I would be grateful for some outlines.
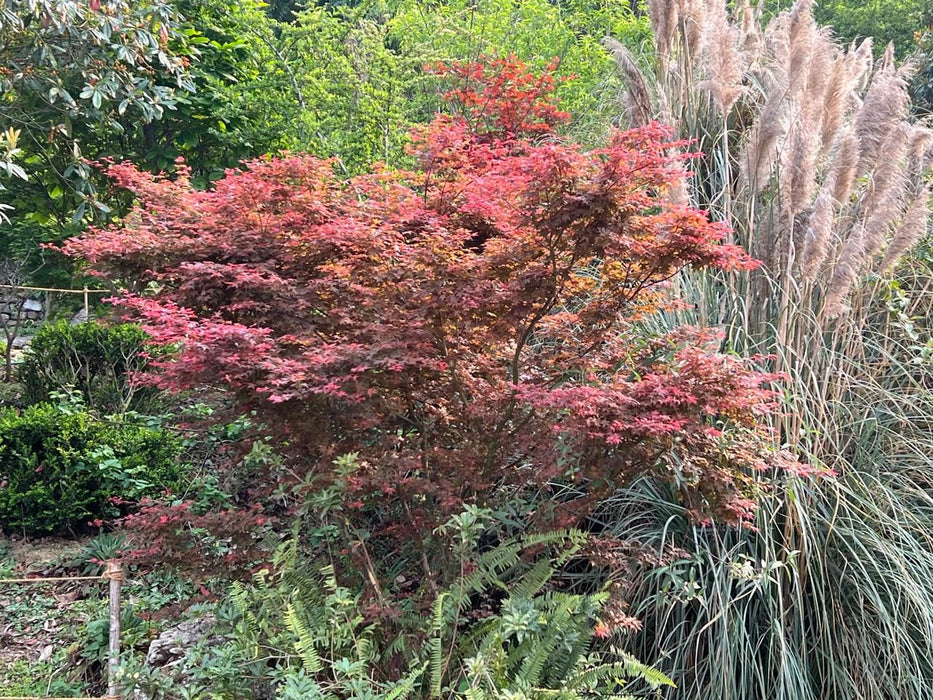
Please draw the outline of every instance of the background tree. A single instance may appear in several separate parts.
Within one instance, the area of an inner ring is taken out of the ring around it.
[[[4,62],[0,82],[4,98],[0,104],[0,127],[20,130],[21,163],[31,185],[19,188],[10,199],[35,217],[52,216],[61,222],[82,220],[88,206],[96,203],[85,157],[96,157],[99,140],[123,129],[119,116],[126,114],[143,123],[156,120],[175,104],[175,87],[190,88],[183,59],[170,49],[171,42],[179,38],[177,31],[178,15],[171,5],[159,1],[138,3],[109,0],[85,3],[68,0],[25,0],[6,3],[2,9],[0,32]],[[161,84],[170,75],[175,85]]]
[[[6,160],[8,175],[2,205],[12,208],[11,221],[0,238],[0,256],[26,261],[29,268],[38,271],[31,281],[69,284],[71,273],[67,266],[43,264],[49,256],[39,247],[43,243],[58,241],[80,230],[86,217],[106,216],[112,203],[98,193],[95,173],[87,161],[112,153],[129,126],[155,122],[176,105],[177,89],[191,89],[187,71],[188,60],[176,50],[183,37],[178,31],[180,18],[173,6],[160,0],[137,2],[114,0],[79,2],[72,0],[13,0],[0,7],[0,43],[4,65],[0,69],[0,130],[17,136],[15,165]]]
[[[813,13],[816,20],[823,26],[829,27],[837,38],[843,43],[859,42],[866,38],[873,38],[876,54],[880,54],[888,43],[893,43],[899,58],[904,58],[913,52],[920,36],[929,29],[933,16],[933,4],[928,0],[860,0],[856,3],[849,0],[826,0],[813,3]],[[769,15],[790,7],[794,4],[791,0],[769,0],[762,5]]]

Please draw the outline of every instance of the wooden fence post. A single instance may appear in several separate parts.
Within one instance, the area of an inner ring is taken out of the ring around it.
[[[116,677],[119,667],[121,626],[121,587],[123,579],[122,563],[110,559],[107,563],[107,571],[106,576],[109,580],[109,647],[108,670],[108,699],[115,700],[120,697],[119,688]]]

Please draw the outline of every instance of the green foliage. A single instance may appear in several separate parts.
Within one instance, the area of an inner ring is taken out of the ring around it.
[[[875,38],[876,50],[881,49],[889,42],[893,42],[898,55],[905,56],[913,50],[918,36],[928,29],[933,16],[933,4],[928,0],[862,0],[855,2],[848,0],[826,0],[815,4],[814,14],[820,23],[832,27],[834,34],[847,43],[868,37]]]
[[[31,182],[19,184],[12,193],[12,203],[37,221],[53,216],[61,222],[82,220],[90,204],[106,209],[96,198],[89,165],[82,159],[99,155],[95,144],[118,137],[124,131],[120,116],[151,123],[174,105],[174,88],[188,88],[183,59],[171,50],[168,42],[175,37],[178,19],[171,6],[158,0],[143,2],[112,0],[85,3],[72,0],[11,0],[0,7],[0,44],[3,48],[3,69],[0,73],[0,129],[5,130],[12,126],[21,131],[19,146],[20,177]]]
[[[18,697],[80,697],[89,694],[83,682],[61,677],[61,658],[54,661],[37,663],[31,660],[18,660],[11,663],[0,671],[0,679],[2,690],[6,695]]]
[[[38,404],[19,412],[10,408],[0,411],[0,527],[8,531],[46,533],[83,524],[87,519],[109,517],[119,513],[109,498],[137,499],[176,485],[181,474],[179,466],[180,442],[165,432],[126,423],[104,423],[95,420],[74,403],[65,401],[62,405]]]
[[[138,326],[128,325],[107,326],[94,321],[74,325],[63,320],[43,325],[32,339],[18,372],[27,402],[36,403],[48,401],[54,393],[75,389],[89,409],[101,414],[124,414],[128,411],[145,409],[154,397],[154,390],[138,387],[132,380],[132,375],[145,369],[148,363],[145,347],[147,336]]]
[[[519,3],[449,1],[427,4],[410,0],[310,3],[277,3],[270,8],[258,0],[230,3],[219,0],[177,0],[170,5],[154,0],[130,4],[116,0],[102,3],[114,25],[109,46],[101,42],[101,13],[73,0],[42,0],[37,11],[55,16],[47,28],[28,20],[27,2],[15,2],[5,11],[17,21],[4,27],[4,57],[11,66],[25,62],[34,48],[58,46],[72,31],[89,39],[58,65],[41,52],[31,80],[15,73],[3,84],[5,101],[0,110],[0,129],[16,127],[0,140],[0,165],[8,173],[6,200],[16,207],[12,227],[0,242],[0,256],[29,261],[32,282],[48,286],[73,286],[74,269],[40,243],[58,243],[79,232],[89,219],[119,216],[129,204],[128,198],[105,189],[102,177],[87,161],[112,157],[131,160],[152,171],[173,170],[176,159],[185,158],[197,187],[205,187],[244,160],[289,149],[334,158],[341,173],[360,174],[376,159],[405,166],[409,127],[429,120],[441,104],[441,86],[425,77],[423,65],[440,59],[469,61],[481,53],[496,55],[517,54],[538,68],[558,56],[561,76],[576,78],[560,87],[563,104],[579,117],[572,128],[586,143],[599,142],[613,119],[619,82],[599,41],[607,32],[637,44],[648,39],[647,19],[633,17],[628,0],[535,0]],[[125,57],[140,44],[138,66],[126,65]]]
[[[264,153],[298,145],[291,137],[299,117],[298,106],[289,77],[290,66],[280,60],[287,40],[281,34],[289,29],[269,18],[258,0],[231,3],[220,0],[179,0],[174,5],[185,18],[180,28],[179,52],[187,52],[191,61],[189,73],[193,89],[176,94],[175,109],[164,114],[161,120],[144,125],[141,129],[130,123],[125,124],[129,139],[113,148],[116,153],[154,171],[170,170],[177,158],[182,157],[192,169],[193,180],[200,188],[221,177],[226,168],[235,167],[242,161]]]
[[[213,673],[190,668],[188,688],[195,694],[228,699],[272,695],[285,700],[304,698],[367,698],[373,700],[438,697],[477,700],[488,698],[579,698],[616,697],[612,692],[633,691],[633,680],[650,689],[672,684],[667,678],[616,648],[594,649],[593,629],[608,594],[572,594],[554,590],[556,570],[572,558],[586,537],[577,532],[563,531],[510,540],[479,555],[455,586],[438,595],[430,614],[407,613],[393,623],[389,617],[380,621],[368,613],[361,591],[340,582],[333,565],[318,566],[306,563],[294,538],[278,551],[271,570],[257,572],[250,583],[233,583],[226,612],[221,612],[231,641],[198,663],[215,664]],[[460,540],[455,546],[466,556],[473,556],[488,513],[475,508],[451,520],[445,529]],[[145,678],[135,680],[153,698],[167,697],[171,687]],[[497,609],[478,616],[467,614],[477,601],[488,601],[505,594]]]
[[[10,127],[4,132],[0,133],[0,166],[7,178],[14,177],[26,180],[26,173],[15,161],[22,151],[16,146],[21,130]],[[6,212],[12,208],[8,205],[0,202],[0,223],[9,221]],[[0,193],[6,189],[0,184]]]
[[[613,69],[612,59],[600,43],[604,36],[613,36],[630,45],[637,46],[647,42],[650,35],[646,17],[635,18],[629,0],[530,0],[519,3],[504,3],[493,0],[447,0],[429,5],[412,0],[401,0],[390,23],[391,37],[398,45],[400,51],[416,64],[456,60],[475,60],[479,55],[500,56],[513,54],[538,71],[555,58],[561,64],[557,75],[572,79],[558,87],[557,94],[562,108],[572,113],[575,120],[571,127],[576,137],[584,143],[601,142],[608,127],[618,123],[618,96],[621,84]],[[428,103],[435,110],[439,105]]]
[[[647,38],[647,21],[633,18],[628,2],[617,0],[549,2],[542,0],[511,4],[452,1],[427,5],[411,1],[313,4],[283,23],[268,14],[258,2],[237,3],[234,7],[216,0],[186,0],[178,5],[188,18],[185,43],[198,49],[190,72],[198,92],[179,97],[176,111],[148,127],[146,141],[134,147],[141,161],[153,169],[166,169],[178,155],[186,158],[199,185],[215,179],[242,158],[285,149],[335,158],[342,173],[356,175],[377,159],[395,165],[406,163],[405,149],[411,124],[428,121],[441,105],[441,85],[424,74],[423,65],[442,60],[470,60],[482,53],[497,56],[515,54],[539,69],[556,56],[561,60],[561,75],[576,77],[561,88],[563,105],[581,116],[575,131],[591,140],[600,139],[613,117],[618,81],[599,40],[608,32],[637,43]]]
[[[916,71],[911,87],[912,106],[918,114],[928,117],[933,111],[933,32],[927,30],[917,44],[917,51],[913,59],[916,64]]]

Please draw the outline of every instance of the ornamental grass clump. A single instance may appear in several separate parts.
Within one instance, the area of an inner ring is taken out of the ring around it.
[[[645,624],[635,639],[642,658],[656,664],[679,684],[679,697],[925,699],[933,672],[933,539],[933,494],[928,477],[933,467],[933,374],[929,319],[933,315],[930,258],[916,247],[927,235],[931,130],[910,117],[907,89],[911,65],[897,66],[890,47],[875,61],[870,39],[849,47],[838,44],[828,29],[816,26],[806,0],[764,22],[750,3],[692,2],[656,3],[674,9],[676,30],[656,35],[658,58],[627,55],[619,66],[634,94],[650,93],[653,107],[648,116],[672,123],[680,137],[694,139],[704,155],[689,162],[693,177],[668,196],[706,208],[732,224],[734,239],[764,264],[742,275],[684,271],[675,281],[674,290],[694,303],[665,315],[666,324],[697,323],[722,329],[728,349],[773,357],[772,367],[787,377],[784,415],[773,414],[775,440],[808,461],[833,469],[838,477],[818,483],[792,478],[764,499],[753,529],[694,528],[665,491],[645,482],[616,494],[597,516],[606,529],[639,543],[683,550],[682,561],[632,578],[628,601]],[[607,40],[617,57],[621,47]]]

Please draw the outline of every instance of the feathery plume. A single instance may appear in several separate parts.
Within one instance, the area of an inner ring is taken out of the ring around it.
[[[629,50],[622,44],[611,37],[604,37],[603,43],[613,57],[626,85],[625,101],[626,115],[629,124],[634,127],[648,124],[652,118],[652,102],[646,79]]]
[[[846,55],[846,68],[854,90],[862,90],[867,84],[867,79],[871,72],[873,64],[873,41],[870,36],[862,41],[856,49],[854,41]]]
[[[763,44],[763,38],[759,19],[749,0],[743,0],[741,7],[740,14],[742,25],[742,49],[745,56],[745,61],[747,65],[752,65],[757,64],[761,55]]]
[[[787,68],[789,64],[790,51],[789,36],[789,16],[788,12],[782,12],[771,19],[765,27],[763,37],[766,50],[771,57],[768,66],[770,72],[780,74],[783,78],[787,78]]]
[[[902,188],[894,186],[887,188],[883,195],[871,209],[865,214],[863,228],[863,257],[868,262],[885,244],[888,236],[894,224],[901,215],[904,196],[904,192]]]
[[[835,318],[841,315],[845,310],[845,300],[857,280],[864,258],[863,252],[864,244],[860,232],[856,232],[844,243],[836,264],[824,298],[823,312],[829,318]]]
[[[905,214],[886,251],[880,267],[882,272],[889,271],[905,253],[924,237],[927,231],[930,214],[929,206],[931,193],[929,186],[925,184],[909,204]]]
[[[705,39],[706,27],[706,0],[678,0],[678,8],[684,41],[689,59],[694,62],[702,53]]]
[[[831,60],[831,65],[828,70],[829,77],[824,96],[822,112],[821,146],[825,149],[832,144],[844,121],[847,112],[852,100],[854,80],[846,66],[847,57],[837,53]]]
[[[835,175],[830,175],[824,182],[815,201],[808,223],[803,250],[801,254],[801,268],[804,279],[811,280],[815,279],[821,268],[829,252],[836,209],[836,203],[833,197],[832,192],[835,186]]]
[[[790,13],[788,32],[789,53],[788,74],[792,81],[790,85],[792,89],[796,86],[802,88],[801,81],[793,81],[794,76],[806,75],[816,33],[816,25],[812,16],[812,0],[797,0]]]
[[[859,158],[859,149],[857,137],[853,129],[849,126],[841,134],[838,139],[839,144],[834,159],[833,167],[834,173],[833,198],[839,205],[843,205],[849,200],[854,186]]]
[[[678,20],[678,8],[676,0],[649,0],[648,5],[650,20],[658,53],[666,69],[667,58],[669,57]]]
[[[709,90],[717,108],[722,115],[726,115],[743,91],[742,84],[745,69],[740,44],[739,30],[729,21],[724,3],[717,3],[715,9],[707,14],[706,41],[704,45],[703,64],[708,78],[700,83],[700,88]]]
[[[879,69],[875,72],[861,107],[856,115],[856,130],[860,145],[860,155],[859,174],[863,174],[872,169],[880,154],[881,147],[896,124],[907,116],[909,108],[909,98],[905,82],[893,68],[893,59],[889,60],[887,52]]]
[[[930,144],[933,142],[933,130],[921,127],[914,127],[907,149],[907,157],[908,176],[910,180],[916,182],[922,177],[924,172],[928,167],[928,157]]]
[[[806,208],[812,196],[816,171],[816,163],[819,146],[819,131],[810,123],[802,109],[798,108],[789,130],[786,147],[782,150],[780,192],[783,205],[790,215],[796,215]]]
[[[909,123],[901,121],[891,128],[879,151],[878,158],[870,175],[869,184],[861,208],[871,212],[891,189],[903,189],[907,181],[906,159],[913,128]]]
[[[806,209],[813,195],[821,146],[821,127],[823,115],[823,108],[832,58],[833,47],[827,36],[816,31],[811,39],[809,66],[803,92],[793,101],[794,111],[786,146],[783,150],[781,168],[782,175],[781,192],[786,207],[791,215],[797,215]]]
[[[858,156],[857,142],[851,129],[846,129],[841,135],[830,166],[822,183],[811,213],[801,258],[801,268],[805,279],[815,279],[826,260],[831,246],[835,219],[840,207],[847,202],[853,185]]]
[[[741,163],[743,177],[749,184],[754,192],[760,191],[766,184],[777,155],[776,151],[777,143],[786,132],[786,89],[783,82],[776,82],[769,92],[764,105],[758,115],[749,135]]]

